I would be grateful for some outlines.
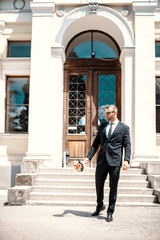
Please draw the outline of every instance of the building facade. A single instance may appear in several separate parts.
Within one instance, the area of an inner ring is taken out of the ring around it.
[[[0,169],[2,181],[1,188],[9,186],[11,181],[13,187],[15,174],[20,172],[21,165],[24,172],[31,171],[37,171],[38,166],[63,167],[66,163],[66,153],[69,153],[69,160],[84,158],[90,147],[97,132],[98,126],[105,120],[104,113],[107,104],[117,104],[119,111],[118,118],[129,126],[131,131],[132,147],[132,166],[138,166],[141,161],[157,161],[160,156],[160,1],[106,0],[99,0],[95,1],[87,0],[63,0],[47,1],[35,0],[31,1],[25,0],[12,1],[0,0],[0,6]]]

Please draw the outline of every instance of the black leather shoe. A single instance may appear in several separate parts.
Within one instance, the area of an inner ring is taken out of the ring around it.
[[[109,222],[113,221],[112,213],[108,213],[107,216],[106,221]]]
[[[93,215],[91,216],[98,216],[100,212],[106,209],[105,205],[103,203],[102,207],[98,208],[100,207],[97,207],[95,212],[91,214]]]

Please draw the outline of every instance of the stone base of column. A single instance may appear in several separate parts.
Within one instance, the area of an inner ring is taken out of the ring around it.
[[[7,147],[2,145],[0,147],[0,166],[10,166],[10,162],[8,160]]]
[[[29,200],[29,195],[32,189],[30,186],[15,186],[15,187],[8,189],[8,205],[13,205],[20,206],[25,205],[27,200]]]
[[[160,157],[159,159],[158,155],[134,155],[133,159],[131,161],[131,167],[141,167],[141,163],[155,162],[159,162],[160,161]]]
[[[48,167],[53,167],[53,159],[51,155],[41,154],[28,154],[27,152],[26,157],[23,158],[22,162],[22,166],[21,171],[22,169],[22,173],[35,173],[39,172],[39,168]]]
[[[8,156],[6,152],[5,146],[0,146],[0,188],[1,190],[5,190],[11,186],[11,169],[12,167],[9,161],[8,160]]]
[[[37,174],[35,173],[24,173],[20,174],[17,174],[16,177],[16,186],[8,189],[8,205],[18,205],[16,206],[26,205],[27,200],[29,200],[29,195],[32,190],[32,187],[35,183],[36,178]]]

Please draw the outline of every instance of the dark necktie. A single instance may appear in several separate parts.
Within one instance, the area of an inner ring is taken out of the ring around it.
[[[108,133],[108,137],[109,139],[112,134],[112,127],[113,123],[110,123],[110,127]]]

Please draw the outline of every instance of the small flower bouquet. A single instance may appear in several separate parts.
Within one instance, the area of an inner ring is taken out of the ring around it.
[[[78,160],[79,161],[74,161],[73,165],[75,170],[79,171],[77,172],[82,172],[84,169],[84,163],[83,165],[82,161]]]

